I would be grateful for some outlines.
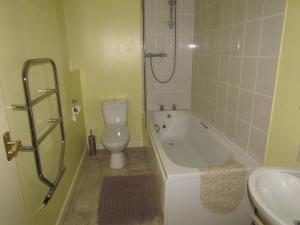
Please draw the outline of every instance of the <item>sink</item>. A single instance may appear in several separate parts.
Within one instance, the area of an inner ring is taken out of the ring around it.
[[[248,185],[250,196],[255,206],[259,212],[262,217],[266,220],[272,225],[300,225],[300,169],[276,168],[267,167],[263,167],[256,170],[249,175]]]

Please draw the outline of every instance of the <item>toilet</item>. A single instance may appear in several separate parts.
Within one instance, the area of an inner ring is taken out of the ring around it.
[[[106,128],[103,133],[101,137],[101,141],[105,149],[111,152],[110,167],[113,169],[119,169],[124,167],[125,163],[125,159],[123,151],[127,146],[130,138],[130,134],[127,127],[128,121],[128,101],[124,99],[120,99],[116,100],[108,100],[102,102],[102,109],[103,117],[105,124]]]

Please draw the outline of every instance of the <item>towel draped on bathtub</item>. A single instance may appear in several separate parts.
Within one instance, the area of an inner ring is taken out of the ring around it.
[[[200,190],[200,197],[203,207],[211,212],[216,213],[223,213],[221,214],[229,213],[233,211],[238,207],[242,200],[245,194],[246,187],[246,183],[247,171],[242,165],[235,161],[232,161],[222,166],[216,167],[203,168],[199,169],[202,173],[201,177]]]

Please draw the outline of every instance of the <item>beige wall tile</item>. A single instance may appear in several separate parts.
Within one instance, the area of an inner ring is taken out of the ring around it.
[[[177,5],[177,9],[179,14],[193,14],[194,10],[194,0],[178,0]]]
[[[216,109],[217,111],[216,105],[212,104],[209,103],[208,106],[209,115],[208,116],[208,120],[210,123],[211,124],[214,126],[216,125]]]
[[[257,56],[259,48],[260,35],[261,27],[261,21],[259,20],[256,21],[247,23],[246,24],[245,38],[244,49],[244,55],[247,56]]]
[[[212,26],[213,28],[217,28],[221,26],[222,26],[223,13],[224,3],[223,1],[220,1],[216,4],[215,4],[213,8],[215,17],[212,18]]]
[[[224,0],[224,4],[223,19],[223,27],[226,27],[232,25],[233,21],[234,9],[234,1],[236,0],[226,0],[225,2]]]
[[[241,77],[241,88],[246,89],[250,91],[254,91],[256,75],[257,67],[257,58],[243,58],[242,70]]]
[[[230,61],[230,57],[228,56],[222,56],[221,55],[219,64],[218,69],[218,81],[226,83],[228,82],[229,73]]]
[[[145,25],[147,28],[146,30],[145,28],[145,33],[148,34],[154,34],[156,31],[156,15],[152,14],[145,14]]]
[[[230,140],[234,140],[235,138],[236,122],[236,117],[235,117],[231,114],[227,113],[226,115],[225,126],[225,133],[226,137],[230,139]]]
[[[243,90],[241,90],[239,94],[238,114],[238,118],[239,118],[249,123],[251,123],[252,111],[253,108],[254,94],[251,92]]]
[[[262,0],[248,0],[247,7],[247,20],[253,20],[257,19],[261,17],[263,13],[263,7],[264,1]]]
[[[260,163],[263,164],[263,163],[265,152],[266,138],[267,138],[266,134],[256,129],[257,128],[252,127],[251,130],[250,136],[249,149],[248,151],[250,155]]]
[[[244,30],[245,24],[241,24],[233,27],[232,34],[231,51],[231,55],[235,56],[239,56],[242,55],[243,51],[244,43]]]
[[[228,87],[227,96],[227,111],[232,114],[235,115],[237,114],[238,96],[238,92],[239,92],[238,88],[231,86]]]
[[[272,99],[273,98],[264,96],[257,94],[256,94],[254,98],[254,105],[253,116],[253,120],[252,122],[254,126],[260,129],[265,132],[269,131],[268,130],[269,123],[271,110],[272,104]]]
[[[216,81],[217,79],[218,81],[218,70],[220,61],[220,57],[217,55],[212,56],[208,57],[208,63],[209,61],[208,67],[209,71],[208,69],[208,75],[211,79]]]
[[[221,50],[220,50],[222,55],[230,55],[231,49],[232,30],[232,27],[228,27],[230,28],[226,28],[222,30],[222,37],[221,46]]]
[[[234,5],[234,10],[233,23],[235,24],[244,22],[246,17],[246,12],[247,0],[235,0]]]
[[[273,96],[277,69],[277,65],[278,59],[276,58],[261,58],[259,61],[258,69],[258,73],[256,83],[256,87],[255,91],[266,95]]]
[[[161,0],[159,0],[155,1],[157,2],[156,7],[157,5],[156,10],[156,14],[168,14],[169,12],[169,4],[168,6],[167,1]]]
[[[264,7],[264,16],[269,16],[278,14],[283,13],[284,13],[286,2],[286,0],[265,0]]]
[[[194,11],[197,12],[205,10],[207,6],[207,0],[195,0],[194,3]]]
[[[217,101],[217,105],[219,108],[223,108],[223,110],[226,106],[227,92],[227,85],[220,83],[218,87],[218,94]]]
[[[283,16],[276,16],[272,17],[263,19],[262,30],[261,39],[261,43],[260,56],[265,56],[278,57],[280,46],[281,36],[282,32]]]
[[[218,130],[221,130],[219,131],[224,132],[225,124],[225,111],[221,109],[217,108],[216,115],[215,123]]]
[[[148,9],[144,12],[147,14],[151,14],[155,13],[156,6],[156,2],[158,1],[155,0],[146,0],[144,1],[145,7],[145,9]]]
[[[237,145],[242,149],[246,151],[247,150],[249,137],[250,131],[250,124],[246,123],[245,122],[241,120],[237,120],[236,125],[236,137],[235,137]]]
[[[209,96],[208,100],[213,104],[216,105],[217,103],[217,102],[218,86],[216,81],[212,81],[210,82],[209,91]]]
[[[229,85],[236,86],[234,87],[239,87],[240,83],[241,75],[242,62],[242,58],[240,57],[232,57],[231,60],[230,64],[229,77],[229,82],[228,80]]]

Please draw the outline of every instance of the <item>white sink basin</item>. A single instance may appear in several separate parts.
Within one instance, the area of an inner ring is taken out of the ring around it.
[[[300,225],[300,169],[274,168],[266,167],[255,170],[250,176],[248,182],[248,186],[251,198],[254,204],[258,210],[261,215],[272,225]]]

